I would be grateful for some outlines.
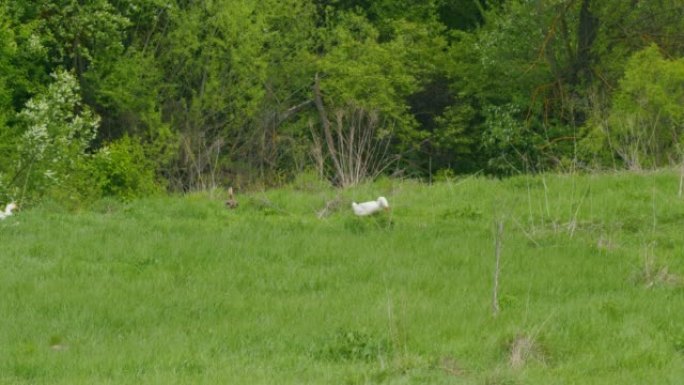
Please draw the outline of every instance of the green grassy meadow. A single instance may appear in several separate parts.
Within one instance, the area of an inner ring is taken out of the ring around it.
[[[652,173],[524,176],[501,180],[476,177],[449,180],[431,185],[389,179],[341,192],[305,176],[285,189],[239,195],[240,208],[228,211],[219,192],[152,198],[126,203],[103,201],[86,210],[69,212],[48,204],[24,210],[0,224],[0,384],[511,384],[681,384],[684,374],[684,198],[678,196],[680,175],[672,170]],[[358,218],[352,215],[349,202],[373,199],[385,194],[393,210],[371,218]],[[503,222],[498,290],[499,314],[493,316],[496,222]]]

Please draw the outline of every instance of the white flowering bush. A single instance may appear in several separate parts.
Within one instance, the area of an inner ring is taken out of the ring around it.
[[[19,113],[19,118],[25,128],[19,144],[18,175],[21,175],[21,182],[23,193],[32,196],[40,196],[52,190],[67,190],[78,196],[78,185],[86,182],[78,179],[87,168],[88,150],[97,133],[99,118],[86,106],[82,104],[77,80],[70,72],[60,71],[52,74],[54,81],[44,92],[37,95],[27,102],[24,109]]]

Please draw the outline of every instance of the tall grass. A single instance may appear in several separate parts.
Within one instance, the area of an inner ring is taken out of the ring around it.
[[[141,200],[130,203],[103,202],[89,211],[70,213],[46,206],[26,210],[0,224],[0,384],[561,384],[678,384],[684,376],[684,236],[684,203],[678,196],[678,174],[666,171],[651,174],[561,175],[527,176],[501,180],[469,178],[429,186],[409,181],[384,180],[350,190],[335,191],[311,180],[300,180],[287,189],[237,196],[241,206],[228,211],[221,200],[206,194]],[[350,201],[376,198],[380,194],[388,197],[393,210],[382,217],[358,218],[351,215]],[[506,224],[501,243],[497,317],[492,316],[492,279],[495,263],[494,223],[501,218]],[[316,215],[327,206],[326,216]]]

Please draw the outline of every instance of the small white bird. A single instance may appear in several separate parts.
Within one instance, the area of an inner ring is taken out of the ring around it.
[[[376,201],[372,201],[360,203],[352,202],[352,208],[355,215],[360,216],[365,216],[373,214],[383,209],[385,210],[389,210],[389,206],[388,202],[386,198],[381,196]]]
[[[7,217],[12,215],[13,213],[11,212],[17,208],[17,204],[14,202],[10,202],[12,203],[7,204],[4,210],[4,212],[0,212],[0,220],[4,219]]]

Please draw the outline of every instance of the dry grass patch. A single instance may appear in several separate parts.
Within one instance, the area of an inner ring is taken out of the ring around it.
[[[465,371],[457,360],[449,356],[445,356],[440,359],[438,364],[438,368],[450,375],[455,377],[459,377],[465,375]]]
[[[684,283],[684,278],[679,274],[673,273],[669,271],[669,267],[666,265],[658,263],[655,253],[655,245],[648,245],[644,250],[643,265],[639,274],[638,281],[644,284],[646,288],[650,288],[659,286],[672,287],[681,287]]]
[[[317,217],[320,219],[325,218],[338,211],[342,208],[343,204],[343,200],[340,196],[336,196],[334,199],[327,201],[324,207],[317,212]]]
[[[520,334],[514,338],[509,345],[508,362],[511,368],[516,369],[522,368],[530,362],[534,361],[542,363],[546,363],[546,355],[543,348],[541,346],[536,340],[534,336],[524,335]]]

